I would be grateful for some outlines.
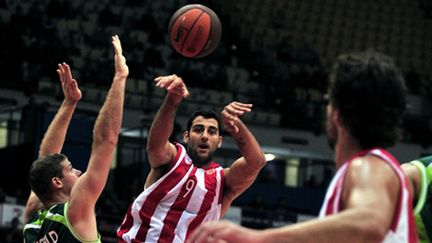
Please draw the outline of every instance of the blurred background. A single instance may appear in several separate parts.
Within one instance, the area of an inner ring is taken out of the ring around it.
[[[115,232],[131,202],[141,192],[149,169],[145,148],[147,132],[154,115],[165,96],[165,91],[153,87],[152,81],[155,76],[176,73],[184,79],[192,95],[181,104],[172,138],[180,141],[188,116],[198,108],[221,111],[225,105],[234,100],[254,104],[253,112],[244,116],[245,123],[250,127],[265,151],[268,162],[251,188],[236,200],[226,217],[234,222],[253,228],[276,227],[306,220],[316,217],[327,186],[335,171],[331,151],[328,147],[323,124],[325,117],[325,95],[328,81],[327,76],[336,55],[347,52],[374,49],[394,57],[406,77],[409,93],[407,108],[403,124],[405,141],[390,150],[403,162],[432,153],[432,0],[225,0],[201,1],[173,0],[162,1],[134,0],[37,0],[0,0],[0,172],[0,242],[21,242],[22,213],[29,191],[27,175],[30,164],[36,159],[40,141],[63,98],[56,71],[58,62],[69,63],[84,95],[74,116],[63,151],[77,168],[85,170],[89,156],[93,123],[110,85],[114,69],[111,36],[116,34],[120,36],[130,72],[127,88],[123,126],[108,183],[97,204],[98,223],[103,242],[116,242]],[[174,52],[168,41],[167,28],[171,15],[179,8],[190,3],[201,3],[213,9],[221,20],[223,28],[222,41],[214,53],[202,59],[187,59]],[[226,167],[239,156],[235,142],[226,135],[223,146],[214,159]]]

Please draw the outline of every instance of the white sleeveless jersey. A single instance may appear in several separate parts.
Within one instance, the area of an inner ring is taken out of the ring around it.
[[[193,230],[203,222],[219,220],[221,213],[222,192],[224,183],[224,177],[223,168],[214,162],[209,166],[204,169],[194,166],[191,159],[182,145],[176,144],[178,152],[173,162],[172,168],[162,177],[149,187],[144,190],[135,200],[128,210],[122,223],[117,231],[119,242],[184,242]]]
[[[336,214],[342,210],[341,200],[345,176],[348,168],[352,160],[359,157],[363,157],[367,155],[374,155],[380,158],[392,168],[398,176],[400,183],[400,192],[397,205],[397,210],[392,223],[391,228],[387,233],[383,241],[386,243],[411,243],[418,242],[417,238],[411,198],[408,187],[408,182],[403,173],[397,160],[385,150],[381,149],[372,149],[370,150],[362,151],[353,158],[342,165],[338,170],[331,182],[326,194],[325,199],[320,212],[320,218],[323,218],[329,215]]]

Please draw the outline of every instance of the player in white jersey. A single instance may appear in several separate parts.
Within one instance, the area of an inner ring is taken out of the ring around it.
[[[322,218],[284,227],[260,231],[248,229],[226,222],[205,224],[195,230],[189,240],[191,242],[348,242],[387,242],[398,243],[417,242],[413,213],[411,207],[411,196],[408,189],[408,183],[397,161],[384,149],[393,145],[400,139],[400,131],[399,127],[405,107],[406,88],[400,71],[388,56],[370,51],[361,53],[339,56],[330,77],[329,100],[326,123],[328,141],[333,149],[337,172],[328,190],[322,210]]]
[[[177,108],[183,99],[190,95],[182,79],[175,75],[155,78],[156,86],[167,90],[167,95],[154,120],[149,132],[147,144],[147,151],[151,170],[147,178],[144,191],[138,196],[128,210],[120,227],[117,232],[119,242],[184,242],[195,228],[204,222],[218,220],[228,209],[233,200],[251,185],[261,169],[265,164],[265,159],[258,143],[252,134],[239,118],[246,112],[250,112],[252,105],[238,102],[233,102],[225,106],[221,114],[223,125],[238,144],[242,157],[233,162],[232,166],[224,169],[212,160],[214,152],[222,145],[221,124],[217,115],[212,112],[199,111],[193,114],[187,125],[187,129],[183,135],[183,140],[187,144],[186,148],[179,143],[172,143],[168,141],[173,129],[173,125]]]

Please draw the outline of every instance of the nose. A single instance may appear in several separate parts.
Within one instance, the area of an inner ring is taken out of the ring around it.
[[[206,129],[202,134],[201,138],[203,141],[207,141],[208,139],[208,135],[209,135]]]

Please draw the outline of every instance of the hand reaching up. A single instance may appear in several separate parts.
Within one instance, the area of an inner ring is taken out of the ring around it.
[[[63,64],[58,64],[58,68],[57,71],[61,83],[64,96],[65,100],[67,101],[74,102],[78,102],[82,97],[82,95],[77,83],[78,82],[74,79],[73,79],[71,71],[69,65],[65,63],[61,63]]]
[[[112,43],[114,48],[115,56],[114,54],[115,68],[115,74],[116,76],[127,77],[129,73],[129,69],[127,65],[126,64],[126,60],[122,53],[122,48],[120,40],[117,34],[116,36],[112,36]]]

